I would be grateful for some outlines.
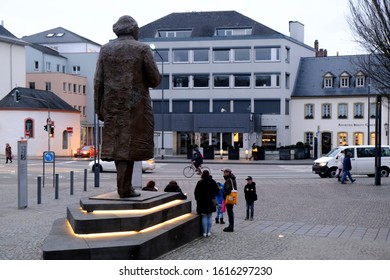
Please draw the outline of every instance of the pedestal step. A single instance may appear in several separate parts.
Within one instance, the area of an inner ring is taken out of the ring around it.
[[[198,215],[191,213],[191,202],[186,200],[179,200],[180,195],[176,193],[142,192],[140,197],[120,199],[116,193],[110,193],[80,200],[80,205],[71,205],[67,207],[67,219],[63,218],[55,221],[49,235],[45,240],[43,246],[43,259],[67,260],[104,259],[153,259],[199,237],[201,233],[201,220]]]

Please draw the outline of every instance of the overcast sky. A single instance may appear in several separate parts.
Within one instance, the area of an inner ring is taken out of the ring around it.
[[[365,52],[354,41],[347,20],[349,13],[348,0],[218,0],[149,0],[145,1],[133,0],[113,0],[104,2],[93,0],[68,0],[64,1],[32,0],[10,0],[2,2],[0,9],[0,20],[4,22],[4,27],[19,38],[41,32],[58,27],[62,27],[100,44],[104,44],[116,37],[112,30],[112,26],[120,16],[127,14],[135,19],[140,27],[174,12],[207,11],[223,11],[234,10],[285,35],[289,35],[289,21],[298,21],[305,25],[305,43],[310,46],[314,46],[314,40],[319,40],[319,47],[328,50],[328,56],[361,54]]]

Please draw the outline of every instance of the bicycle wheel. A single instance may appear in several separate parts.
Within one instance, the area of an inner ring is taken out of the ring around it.
[[[194,169],[190,166],[188,166],[184,168],[183,171],[183,175],[188,178],[192,177],[194,174]]]

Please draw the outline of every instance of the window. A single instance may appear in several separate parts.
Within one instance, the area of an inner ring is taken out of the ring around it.
[[[213,49],[214,58],[213,62],[229,62],[230,60],[230,49],[215,49],[214,51]]]
[[[32,119],[29,118],[25,120],[25,131],[24,135],[25,137],[34,138],[34,131],[33,127],[34,123]]]
[[[344,146],[348,144],[347,139],[347,133],[345,132],[339,132],[338,135],[338,145],[340,146]]]
[[[158,30],[155,36],[155,37],[168,38],[182,38],[191,37],[192,30],[188,29],[190,30]]]
[[[62,134],[62,149],[66,150],[67,148],[68,150],[68,136],[69,136],[67,131],[65,129]]]
[[[154,58],[157,63],[161,63],[163,58],[163,60],[164,64],[169,62],[169,51],[167,50],[158,50],[158,52],[159,53],[155,52],[154,53]],[[158,53],[162,56],[160,57],[158,54]],[[162,59],[160,58],[162,57]]]
[[[356,87],[364,87],[365,85],[365,77],[360,71],[356,76]]]
[[[85,116],[86,116],[86,106],[83,106],[82,111],[82,115]]]
[[[209,60],[209,50],[207,49],[196,49],[194,50],[193,51],[193,58],[194,62],[198,62],[196,63],[203,62],[208,62]]]
[[[196,74],[194,75],[193,76],[193,87],[196,88],[209,88],[209,75],[207,74]]]
[[[324,88],[332,88],[333,86],[333,81],[334,77],[333,74],[329,73],[327,73],[326,75],[325,73],[324,80]]]
[[[280,61],[280,47],[262,47],[260,48],[255,48],[255,60],[256,62],[267,61]]]
[[[189,50],[173,50],[173,63],[188,63],[189,61]]]
[[[290,107],[290,101],[291,100],[287,99],[285,101],[285,115],[289,115]]]
[[[314,105],[312,104],[306,104],[305,107],[305,119],[313,119],[314,117]]]
[[[354,134],[354,145],[363,145],[363,138],[364,134],[361,132],[357,132],[355,133]]]
[[[280,87],[280,74],[277,73],[273,74],[262,73],[259,73],[255,74],[255,87]]]
[[[39,62],[38,61],[34,61],[34,70],[39,70]]]
[[[45,89],[46,91],[50,91],[51,89],[51,82],[45,82]]]
[[[285,73],[285,88],[288,89],[290,88],[290,73]]]
[[[376,103],[370,103],[370,118],[375,118],[376,116]]]
[[[348,117],[348,104],[344,103],[342,103],[338,105],[338,118],[341,119],[347,119]]]
[[[250,87],[250,74],[235,74],[234,77],[234,87],[243,87],[247,88]]]
[[[363,112],[364,108],[363,103],[355,103],[354,106],[354,118],[358,118],[359,119],[364,118],[364,116]]]
[[[73,84],[73,93],[77,94],[77,85],[75,84]]]
[[[304,135],[305,140],[305,144],[306,143],[310,145],[313,145],[314,133],[312,132],[305,132],[305,137]]]
[[[55,71],[60,72],[61,68],[61,65],[59,64],[57,64],[57,70]]]
[[[214,75],[214,86],[215,88],[224,87],[224,88],[229,87],[229,75]]]
[[[252,28],[222,28],[218,28],[215,32],[215,36],[232,36],[247,35],[251,35],[252,33]]]
[[[71,83],[68,83],[68,91],[70,94],[71,90]]]
[[[86,95],[86,85],[83,85],[83,90],[82,88],[83,95]]]
[[[347,72],[343,72],[340,76],[340,87],[345,88],[349,87],[350,84],[349,80],[350,82],[350,76]]]
[[[72,69],[72,74],[80,74],[81,67],[79,66],[73,66]]]
[[[50,72],[51,70],[51,63],[50,62],[46,62],[46,72]]]
[[[81,94],[81,85],[78,85],[78,93]]]
[[[250,49],[248,48],[244,48],[242,49],[233,49],[234,57],[234,61],[237,62],[249,62],[250,60]]]
[[[63,82],[63,92],[66,92],[67,84],[66,82]]]
[[[286,48],[286,57],[285,61],[286,63],[290,63],[290,47],[286,47],[285,50]]]
[[[189,86],[189,76],[179,75],[173,75],[173,88],[188,88]]]
[[[35,82],[29,82],[29,88],[31,89],[35,89]]]
[[[330,119],[331,117],[331,104],[323,104],[322,107],[322,118],[325,119]]]

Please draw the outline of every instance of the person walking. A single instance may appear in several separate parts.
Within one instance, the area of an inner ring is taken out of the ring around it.
[[[348,153],[345,157],[343,161],[343,175],[341,179],[341,184],[346,184],[345,182],[347,177],[347,175],[351,182],[352,183],[356,181],[356,180],[352,178],[351,173],[350,175],[350,170],[352,170],[351,160],[352,154],[353,153]]]
[[[7,165],[9,160],[11,164],[12,162],[12,150],[10,145],[8,144],[10,143],[6,143],[5,152],[6,159],[6,163]]]
[[[216,205],[212,202],[215,198],[219,191],[219,188],[215,180],[213,180],[208,170],[204,170],[201,176],[201,180],[199,180],[195,188],[194,193],[195,199],[197,203],[196,212],[201,215],[202,229],[202,233],[205,238],[211,235],[212,219],[212,213],[216,211]]]
[[[231,193],[233,189],[237,191],[237,187],[236,178],[231,169],[227,168],[225,168],[220,171],[223,171],[223,176],[225,180],[224,187],[223,198],[226,199],[226,196],[230,194]],[[223,229],[224,232],[233,232],[234,230],[234,214],[233,209],[234,205],[232,204],[226,204],[226,211],[227,211],[229,226]]]
[[[336,178],[338,178],[338,181],[341,181],[343,167],[343,163],[345,156],[345,151],[343,150],[337,155],[336,159],[338,160],[338,167],[336,173]]]
[[[254,201],[256,201],[257,200],[256,185],[251,176],[248,176],[246,179],[247,183],[244,188],[244,192],[246,203],[246,216],[245,220],[253,220],[254,212]]]

